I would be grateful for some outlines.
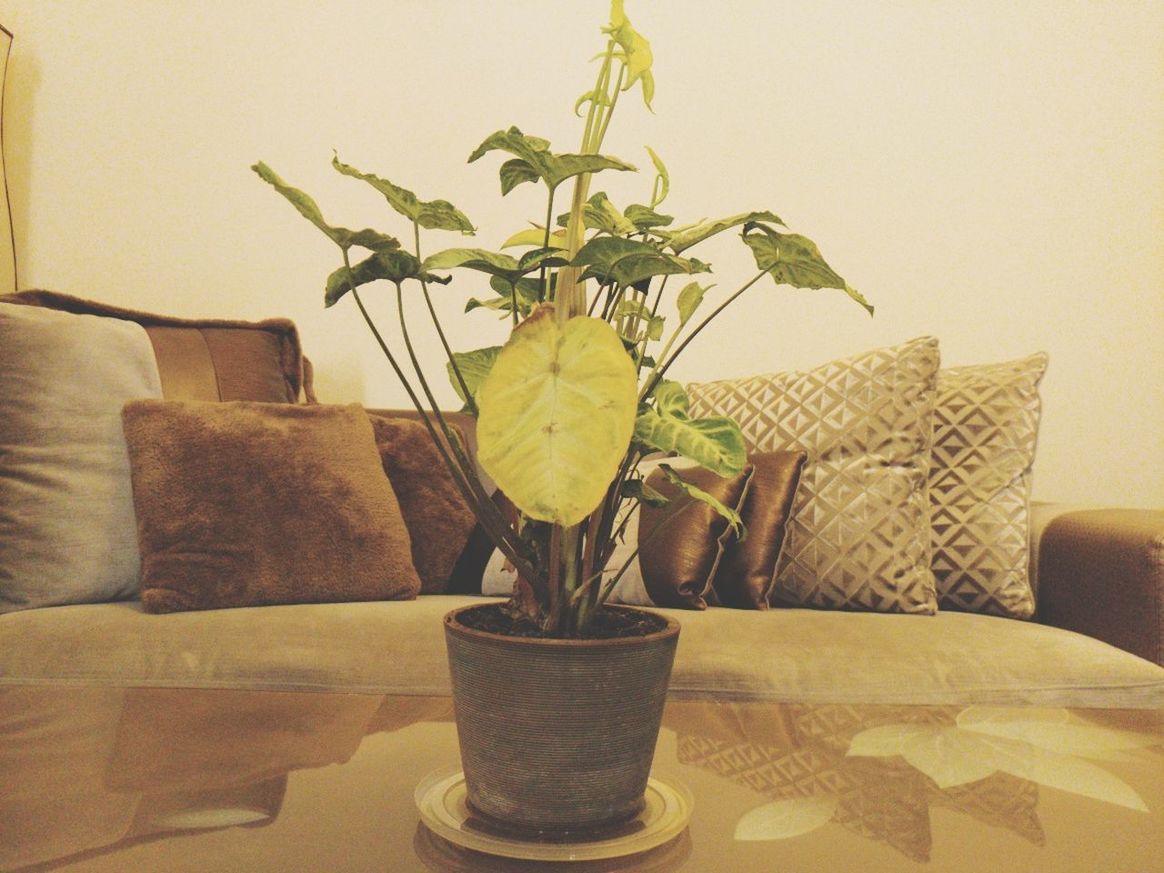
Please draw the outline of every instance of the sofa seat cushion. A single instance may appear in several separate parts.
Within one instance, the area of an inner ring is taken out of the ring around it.
[[[949,612],[930,617],[793,609],[754,611],[711,609],[705,611],[659,610],[681,621],[682,629],[672,684],[672,694],[812,702],[919,703],[1021,703],[1084,707],[1164,707],[1164,668],[1085,636],[1042,625],[977,614]],[[454,607],[487,600],[463,595],[434,595],[411,601],[273,606],[158,615],[145,614],[136,602],[72,605],[0,615],[0,684],[36,682],[150,686],[363,691],[380,693],[443,694],[450,691],[441,617]]]

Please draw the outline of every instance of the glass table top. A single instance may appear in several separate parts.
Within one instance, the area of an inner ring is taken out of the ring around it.
[[[617,859],[552,865],[560,871],[805,871],[1160,870],[1164,856],[1164,712],[1011,707],[809,705],[702,699],[669,701],[655,759],[655,775],[687,790],[695,805],[688,825],[677,837],[649,851]],[[487,856],[447,841],[422,825],[414,797],[417,786],[437,772],[455,772],[459,760],[451,701],[445,698],[247,691],[10,686],[0,688],[0,871],[400,871],[526,871],[547,869],[546,863]]]

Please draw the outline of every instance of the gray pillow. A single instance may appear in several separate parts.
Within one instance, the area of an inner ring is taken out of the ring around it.
[[[138,590],[139,558],[127,452],[121,425],[121,409],[128,400],[161,397],[158,371],[150,341],[141,325],[117,319],[68,313],[28,306],[0,303],[0,612],[56,605],[105,601],[134,596]]]

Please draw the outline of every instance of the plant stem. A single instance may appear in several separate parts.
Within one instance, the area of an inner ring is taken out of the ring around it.
[[[644,401],[652,392],[676,358],[680,355],[689,344],[713,319],[747,290],[767,274],[766,270],[759,273],[731,295],[697,325],[672,354],[663,361],[668,349],[664,349],[659,361],[646,381],[639,397],[640,402]],[[673,341],[678,334],[672,336]]]
[[[543,249],[548,248],[551,232],[551,222],[553,218],[553,205],[555,192],[556,188],[550,188],[548,196],[545,232],[543,240]],[[544,261],[540,267],[539,276],[539,286],[538,297],[539,303],[545,301],[548,295],[549,289],[547,283],[547,269]],[[515,302],[515,313],[516,311],[516,300]]]
[[[464,379],[447,339],[433,305],[427,284],[424,280],[420,280],[424,298],[432,321],[444,350],[451,369],[460,387],[465,400],[467,411],[476,417],[477,410],[475,401]],[[413,220],[414,240],[414,252],[418,261],[422,260],[420,241],[420,230],[419,221]]]
[[[512,531],[489,496],[485,495],[474,467],[467,461],[459,447],[459,441],[445,422],[441,419],[444,441],[439,435],[431,419],[368,312],[354,284],[350,280],[351,270],[348,252],[344,249],[343,256],[349,279],[349,288],[363,318],[413,405],[458,489],[494,542],[521,573],[525,572],[530,579],[535,578],[533,567],[520,552]],[[449,453],[449,448],[458,456],[456,462]]]

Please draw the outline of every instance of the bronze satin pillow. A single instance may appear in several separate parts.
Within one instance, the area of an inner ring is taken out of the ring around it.
[[[303,356],[296,326],[288,319],[271,319],[257,322],[177,318],[126,309],[50,291],[30,290],[0,297],[3,302],[31,305],[78,314],[93,315],[141,324],[152,345],[161,381],[162,397],[169,400],[297,402],[302,391],[308,401],[314,401],[310,367]]]
[[[775,574],[802,469],[807,459],[806,453],[799,451],[752,452],[747,459],[754,469],[741,510],[747,537],[741,542],[732,537],[716,571],[713,587],[720,604],[730,607],[766,610],[775,581]]]
[[[657,606],[702,609],[717,602],[712,583],[727,541],[735,535],[725,519],[704,503],[692,499],[686,507],[675,511],[674,506],[655,508],[643,503],[639,509],[638,530],[639,560],[644,586],[652,602]],[[752,470],[750,465],[739,475],[726,478],[700,467],[675,468],[681,478],[710,494],[725,505],[738,511],[746,495]],[[647,485],[673,500],[688,500],[667,479],[663,471],[657,468],[646,476]],[[662,525],[657,525],[674,512]]]
[[[475,515],[460,491],[425,426],[418,421],[369,413],[384,471],[391,483],[410,535],[412,560],[420,578],[422,594],[446,593],[459,558],[465,549],[475,525]],[[464,447],[466,439],[454,423],[453,427]]]
[[[413,599],[421,584],[411,561],[409,535],[390,483],[384,474],[368,417],[358,405],[339,407],[288,404],[172,402],[132,401],[123,410],[142,563],[142,606],[147,613],[291,603]]]

